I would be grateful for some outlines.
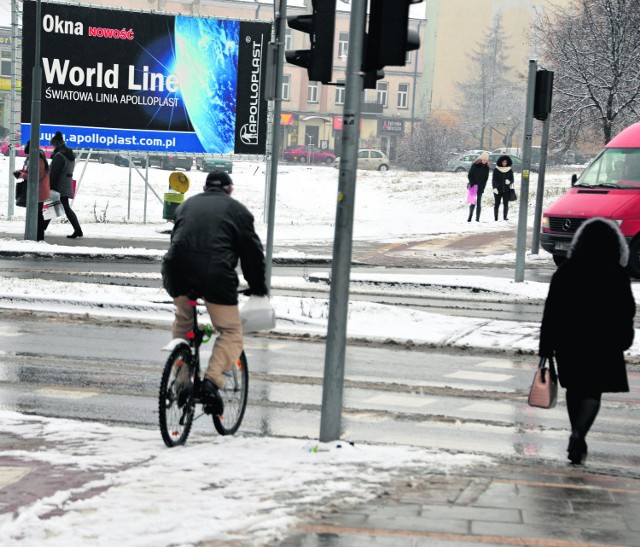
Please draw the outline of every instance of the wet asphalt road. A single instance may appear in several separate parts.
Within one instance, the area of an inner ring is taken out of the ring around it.
[[[543,410],[527,407],[526,393],[535,365],[535,357],[475,352],[406,349],[381,346],[349,346],[347,353],[341,438],[356,442],[393,443],[485,454],[562,461],[567,439],[567,420],[563,397],[555,409]],[[157,423],[157,391],[165,355],[159,349],[169,340],[166,326],[109,321],[101,324],[79,318],[66,319],[13,312],[0,312],[0,408],[41,415],[154,428]],[[249,407],[241,430],[246,434],[318,439],[321,410],[324,343],[248,336],[246,344],[251,374]],[[603,409],[590,437],[591,468],[636,475],[640,466],[637,414],[640,371],[630,372],[631,394],[605,394]],[[195,435],[215,435],[212,424],[204,417],[195,424]],[[210,349],[205,346],[203,357],[206,362]]]

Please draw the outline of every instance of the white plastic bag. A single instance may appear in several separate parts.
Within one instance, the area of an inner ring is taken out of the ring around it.
[[[241,307],[240,312],[241,320],[244,333],[248,333],[263,330],[268,330],[274,328],[276,324],[276,316],[275,311],[270,302],[268,296],[250,296],[248,301]]]
[[[56,191],[51,189],[50,194],[50,199],[44,202],[43,207],[43,218],[46,220],[50,220],[61,216],[65,214],[64,209],[60,201],[60,194]]]

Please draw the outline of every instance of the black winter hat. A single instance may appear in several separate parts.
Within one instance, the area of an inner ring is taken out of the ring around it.
[[[219,170],[212,170],[208,175],[206,181],[206,187],[223,187],[233,185],[233,182],[231,178],[225,171]]]
[[[59,131],[55,133],[55,135],[51,138],[50,143],[51,145],[64,144],[64,139],[62,134]]]

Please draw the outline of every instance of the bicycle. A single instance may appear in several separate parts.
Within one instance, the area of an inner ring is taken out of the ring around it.
[[[163,349],[171,351],[164,367],[159,390],[159,423],[162,439],[168,448],[186,443],[194,421],[206,414],[204,410],[196,416],[196,408],[202,404],[200,393],[203,380],[200,373],[200,346],[210,340],[214,333],[213,327],[207,324],[202,326],[198,325],[197,310],[197,298],[190,299],[189,303],[193,309],[193,330],[187,333],[188,342],[183,340],[175,340]],[[212,415],[214,427],[222,435],[233,435],[241,425],[247,405],[249,373],[246,355],[243,351],[230,372],[226,373],[225,385],[219,392],[224,404],[223,415]],[[188,366],[190,383],[186,395],[184,390],[177,394],[176,383],[178,375],[183,366]]]

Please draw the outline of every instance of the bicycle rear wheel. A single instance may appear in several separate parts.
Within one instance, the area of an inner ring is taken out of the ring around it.
[[[223,414],[219,416],[213,416],[213,424],[220,435],[232,435],[237,431],[241,424],[246,408],[248,396],[249,368],[244,350],[232,370],[227,376],[224,387],[219,392],[224,404]]]
[[[178,402],[178,394],[176,388],[176,379],[179,369],[191,366],[191,351],[187,346],[182,345],[175,348],[170,355],[164,367],[159,392],[159,424],[162,438],[167,447],[177,446],[185,443],[191,430],[194,414],[194,406],[191,395],[187,397],[187,403],[180,408]]]

